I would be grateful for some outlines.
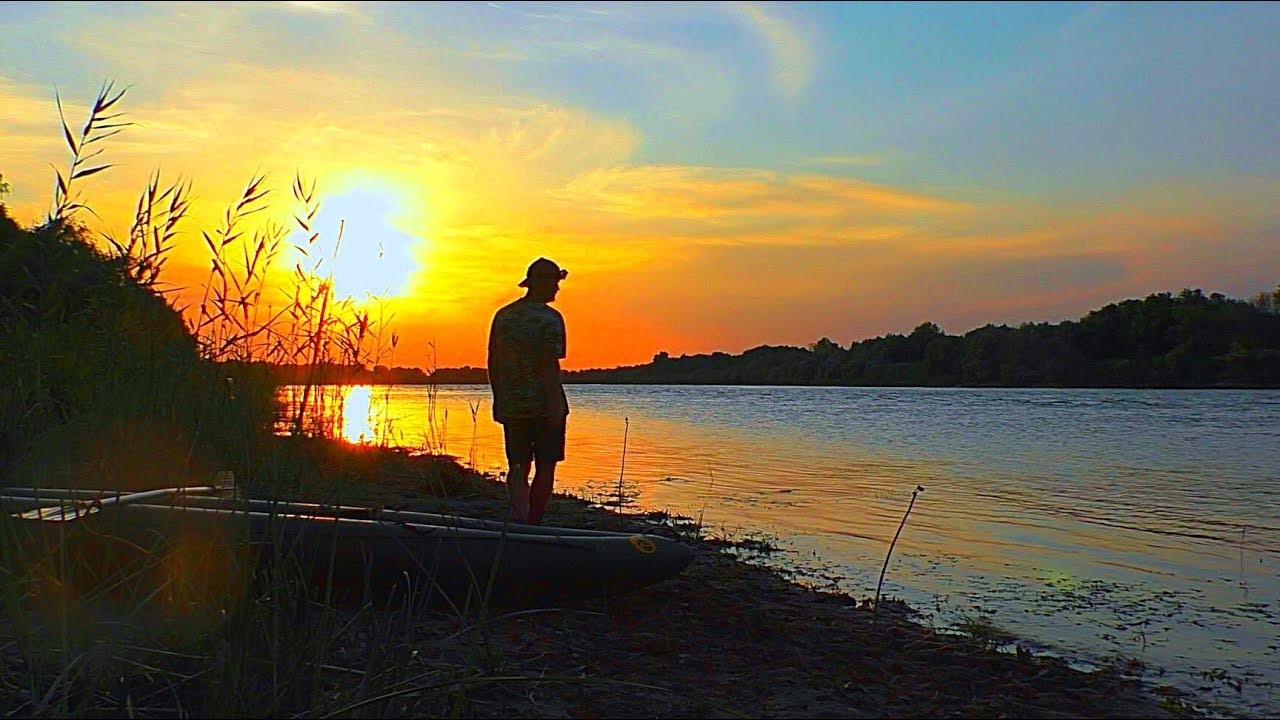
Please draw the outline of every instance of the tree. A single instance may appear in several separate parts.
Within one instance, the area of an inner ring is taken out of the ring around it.
[[[1250,300],[1250,304],[1267,313],[1276,314],[1280,314],[1280,283],[1276,287],[1271,293],[1264,292],[1257,294]]]
[[[818,356],[825,357],[835,355],[841,352],[840,346],[827,337],[824,337],[809,346],[809,350]]]
[[[944,334],[938,325],[932,322],[923,322],[914,329],[909,336],[914,340],[919,340],[926,344],[931,340]]]

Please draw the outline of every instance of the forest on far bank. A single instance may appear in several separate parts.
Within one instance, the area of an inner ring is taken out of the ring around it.
[[[607,370],[568,372],[567,382],[594,383],[892,386],[1110,387],[1280,387],[1280,288],[1245,301],[1192,288],[1109,304],[1075,321],[1027,323],[1015,327],[988,324],[961,335],[948,335],[932,322],[921,323],[907,335],[891,334],[842,346],[825,337],[806,348],[764,345],[737,355],[718,353],[673,357],[662,351],[648,364]]]

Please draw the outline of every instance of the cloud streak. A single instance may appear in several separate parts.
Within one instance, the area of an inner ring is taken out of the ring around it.
[[[856,167],[877,167],[887,165],[888,159],[882,155],[828,155],[803,159],[796,164],[804,166],[833,166]]]
[[[857,179],[817,174],[791,174],[756,168],[737,169],[688,166],[644,166],[623,165],[591,171],[577,176],[562,189],[549,193],[561,202],[588,207],[611,215],[650,218],[672,218],[713,225],[730,225],[744,232],[747,221],[788,219],[798,222],[816,220],[881,220],[912,213],[930,215],[963,212],[969,209],[965,203],[861,181]]]
[[[349,2],[313,0],[290,0],[284,4],[287,9],[297,12],[327,15],[344,15],[359,14],[358,9],[355,4]]]
[[[757,3],[741,2],[726,6],[764,42],[770,53],[773,61],[772,79],[776,90],[787,99],[797,100],[808,88],[814,76],[815,53],[812,45],[797,26]]]

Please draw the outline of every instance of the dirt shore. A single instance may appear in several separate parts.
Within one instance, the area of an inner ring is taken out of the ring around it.
[[[897,600],[882,600],[878,619],[870,601],[805,587],[778,572],[740,558],[727,541],[696,533],[688,520],[663,513],[620,514],[571,496],[556,494],[549,508],[545,524],[654,532],[681,538],[695,550],[695,561],[678,577],[628,595],[563,607],[499,615],[487,621],[482,638],[475,633],[458,635],[445,644],[427,640],[432,631],[423,626],[425,645],[447,662],[474,656],[476,642],[482,643],[496,673],[513,680],[470,691],[464,714],[477,717],[1048,717],[1173,717],[1177,706],[1153,693],[1117,667],[1086,674],[1056,658],[998,651],[981,641],[930,628],[912,608]],[[452,499],[413,500],[393,489],[394,477],[384,475],[381,487],[405,499],[386,503],[407,509],[455,511],[476,516],[500,517],[505,507],[503,485],[494,478],[470,477],[453,489]],[[456,634],[456,618],[440,616],[436,633]]]

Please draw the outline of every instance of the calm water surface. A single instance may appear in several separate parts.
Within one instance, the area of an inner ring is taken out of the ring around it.
[[[884,592],[904,598],[944,624],[982,613],[998,626],[1081,663],[1098,663],[1119,655],[1147,662],[1155,680],[1191,689],[1242,714],[1280,714],[1280,403],[1278,391],[1211,391],[633,386],[571,385],[567,459],[558,470],[558,489],[600,498],[618,484],[626,432],[625,485],[638,494],[638,506],[698,517],[725,534],[775,536],[785,552],[767,561],[857,596],[873,595],[886,550],[917,484],[923,487],[895,549]],[[343,421],[345,435],[445,451],[482,470],[504,470],[501,427],[492,421],[487,386],[444,386],[434,392],[415,387],[348,388]]]

